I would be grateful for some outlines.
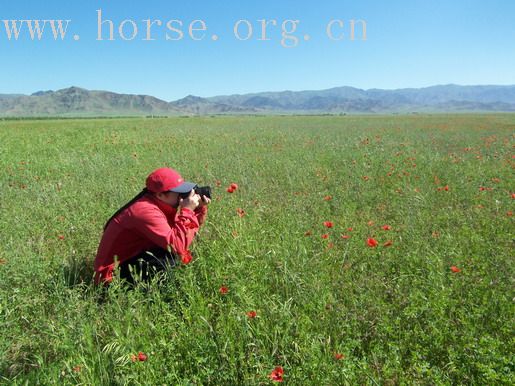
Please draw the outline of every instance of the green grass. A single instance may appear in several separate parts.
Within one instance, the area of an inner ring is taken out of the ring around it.
[[[95,384],[262,385],[274,383],[267,377],[276,366],[284,367],[284,383],[297,385],[412,384],[513,384],[514,325],[513,256],[513,183],[515,115],[366,116],[322,117],[237,117],[141,119],[0,121],[0,363],[0,381],[9,384]],[[188,179],[216,187],[208,219],[193,247],[194,262],[175,270],[165,283],[127,292],[116,281],[105,293],[92,285],[92,264],[105,220],[142,188],[147,173],[161,166],[175,167]],[[131,356],[142,351],[149,360],[132,362]],[[240,186],[233,195],[224,191],[232,181]],[[370,236],[380,243],[375,249],[365,245]],[[333,221],[333,228],[324,228],[323,221]],[[247,311],[256,311],[257,318],[247,318]],[[228,286],[228,294],[221,295],[220,286]],[[454,274],[449,267],[456,266],[462,271]]]

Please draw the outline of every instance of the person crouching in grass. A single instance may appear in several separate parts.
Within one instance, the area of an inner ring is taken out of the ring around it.
[[[178,263],[177,258],[187,264],[191,259],[189,247],[200,227],[204,223],[210,198],[205,195],[201,196],[195,192],[196,184],[184,181],[178,172],[170,168],[161,168],[152,172],[146,179],[146,188],[129,202],[117,211],[106,223],[94,263],[96,284],[109,284],[112,280],[116,267],[119,266],[119,276],[134,285],[136,277],[143,281],[148,281],[158,272],[162,272]]]

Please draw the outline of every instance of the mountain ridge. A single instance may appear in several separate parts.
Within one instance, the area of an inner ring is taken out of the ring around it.
[[[365,90],[349,86],[341,86],[322,90],[284,91],[223,95],[208,97],[189,95],[178,100],[168,102],[150,95],[136,94],[124,94],[101,90],[89,90],[75,86],[57,90],[36,91],[30,95],[14,94],[0,94],[0,116],[6,117],[57,116],[110,116],[125,115],[129,116],[156,115],[164,116],[226,114],[325,114],[362,113],[370,114],[387,113],[489,112],[515,112],[515,85],[465,85],[448,84],[417,88],[408,88],[388,90],[375,88]]]

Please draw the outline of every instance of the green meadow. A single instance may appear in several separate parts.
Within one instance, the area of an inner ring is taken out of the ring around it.
[[[515,116],[509,114],[463,115],[218,117],[106,119],[0,120],[0,384],[124,385],[277,385],[270,375],[279,366],[284,385],[449,385],[453,384],[510,385],[514,383],[514,218]],[[192,247],[193,261],[170,272],[166,280],[128,290],[117,280],[107,289],[92,285],[92,264],[106,219],[141,190],[149,172],[164,165],[178,169],[186,179],[214,187],[214,196],[206,223]],[[232,182],[240,186],[233,194],[225,191]]]

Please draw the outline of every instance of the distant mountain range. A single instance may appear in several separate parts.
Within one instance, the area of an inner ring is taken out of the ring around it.
[[[30,95],[10,94],[0,94],[0,117],[92,116],[135,116],[164,115],[168,116],[187,115],[240,114],[291,114],[396,113],[469,112],[515,112],[515,86],[475,86],[440,85],[424,88],[413,88],[392,90],[372,89],[366,90],[350,87],[339,87],[317,91],[297,91],[267,92],[239,95],[220,96],[205,98],[190,95],[177,101],[168,102],[146,95],[119,94],[107,91],[94,91],[76,87],[72,87],[55,91],[39,91]]]

